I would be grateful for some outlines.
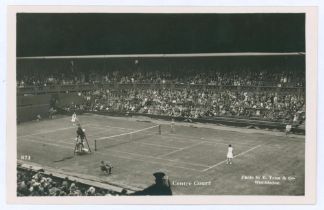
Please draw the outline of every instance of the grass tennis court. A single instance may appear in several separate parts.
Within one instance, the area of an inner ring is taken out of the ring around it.
[[[91,154],[73,156],[74,151],[76,132],[76,127],[71,124],[71,117],[61,117],[51,120],[23,123],[17,126],[17,157],[19,161],[22,155],[30,155],[31,159],[25,161],[68,174],[87,179],[107,183],[134,190],[143,189],[154,182],[153,172],[164,171],[168,176],[172,185],[172,191],[176,195],[304,195],[305,137],[295,135],[285,136],[284,133],[232,127],[193,123],[176,123],[176,133],[171,133],[170,122],[153,120],[141,118],[131,118],[113,117],[89,114],[79,115],[82,127],[86,129],[87,138],[92,150]],[[112,175],[106,176],[99,170],[100,160],[110,161],[114,167]],[[228,144],[233,144],[235,157],[233,165],[227,165],[225,160]],[[122,135],[117,138],[106,138],[151,127],[161,124],[161,132],[159,136],[157,127],[145,132],[134,133],[133,135]],[[269,181],[255,184],[255,176],[263,177],[262,181]],[[94,151],[94,139],[102,139],[97,141],[98,150]],[[276,181],[280,177],[279,181],[271,184],[270,181]]]

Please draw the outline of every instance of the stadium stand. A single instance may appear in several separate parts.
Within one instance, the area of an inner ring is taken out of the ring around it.
[[[112,190],[113,186],[109,186],[110,189],[107,189],[98,185],[104,185],[101,183],[97,183],[92,182],[93,185],[90,184],[89,181],[81,180],[77,178],[71,179],[71,177],[65,177],[55,174],[49,173],[42,168],[28,167],[24,164],[18,163],[17,166],[17,196],[116,196],[125,195],[128,191],[125,189],[117,190]]]
[[[248,69],[244,69],[240,71],[229,71],[225,72],[221,71],[211,71],[201,72],[189,71],[165,72],[152,71],[148,72],[140,72],[142,71],[132,72],[114,71],[106,74],[102,73],[93,73],[90,75],[86,75],[82,72],[69,75],[65,73],[58,73],[49,75],[47,74],[32,74],[30,73],[19,77],[17,81],[17,86],[21,88],[33,86],[34,87],[45,87],[53,85],[65,85],[88,84],[109,84],[113,83],[124,84],[190,84],[192,85],[199,84],[223,86],[266,86],[289,87],[303,87],[305,83],[301,72],[288,71],[284,72],[272,72],[264,70],[255,72]],[[185,77],[183,77],[183,72],[187,73]]]
[[[305,109],[304,76],[288,72],[274,73],[264,71],[258,72],[249,72],[243,71],[239,73],[230,71],[226,73],[214,72],[213,76],[205,72],[192,75],[188,73],[184,76],[178,78],[171,74],[147,73],[133,72],[129,74],[113,72],[111,76],[103,76],[103,80],[90,81],[92,85],[79,79],[71,80],[67,85],[65,79],[52,76],[36,81],[33,76],[18,82],[18,94],[26,89],[28,93],[38,90],[37,94],[56,94],[57,103],[56,108],[68,111],[72,110],[89,111],[103,111],[146,114],[176,117],[201,118],[226,117],[286,122],[294,120],[302,123],[305,119]],[[31,84],[26,81],[32,81],[33,87],[26,87],[20,84]]]

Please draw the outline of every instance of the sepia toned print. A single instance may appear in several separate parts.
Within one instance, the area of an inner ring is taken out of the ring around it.
[[[175,200],[184,196],[228,196],[235,198],[245,196],[290,197],[294,199],[309,197],[308,178],[307,145],[311,140],[314,147],[316,139],[308,139],[309,106],[306,76],[312,72],[307,66],[308,49],[306,45],[307,31],[306,12],[286,12],[273,13],[269,12],[251,13],[232,12],[194,13],[143,13],[94,13],[16,12],[16,55],[15,59],[16,107],[16,198],[28,199],[50,197],[57,199],[78,196],[102,199],[106,197],[124,197],[125,201],[145,197]]]

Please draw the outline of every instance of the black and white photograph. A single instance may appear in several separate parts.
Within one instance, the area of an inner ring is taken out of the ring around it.
[[[306,21],[306,12],[245,12],[243,7],[241,12],[100,12],[19,12],[15,13],[15,70],[16,119],[15,162],[15,194],[17,198],[78,196],[85,197],[131,197],[224,196],[264,196],[305,197],[307,193],[307,179],[313,179],[307,171],[308,166],[306,149],[308,144],[317,139],[306,136],[309,121],[309,105],[307,87],[310,73],[316,70],[307,68],[308,50],[306,43],[307,26]]]

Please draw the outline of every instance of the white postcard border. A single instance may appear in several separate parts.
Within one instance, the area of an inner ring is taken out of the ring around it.
[[[316,143],[317,101],[317,7],[137,7],[97,6],[8,6],[7,22],[8,26],[7,36],[8,42],[7,60],[8,64],[7,79],[7,130],[6,149],[7,165],[6,169],[7,175],[7,203],[34,204],[314,204],[316,201],[316,166],[317,161],[316,157],[317,151]],[[16,197],[16,152],[17,150],[16,143],[16,76],[15,72],[16,66],[16,12],[55,12],[64,13],[71,12],[94,13],[103,13],[107,12],[116,13],[275,13],[279,12],[296,13],[306,13],[306,80],[306,101],[307,105],[306,110],[306,128],[305,183],[305,196],[203,196],[199,195],[195,196],[147,196],[143,197],[139,196],[81,197]]]

